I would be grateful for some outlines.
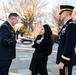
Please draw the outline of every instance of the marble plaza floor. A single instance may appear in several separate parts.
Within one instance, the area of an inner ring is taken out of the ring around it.
[[[10,71],[9,74],[10,75],[31,75],[31,73],[29,69],[30,62],[32,57],[32,55],[34,51],[33,47],[32,49],[31,46],[24,46],[17,44],[16,49],[16,59],[14,59],[12,63],[9,71]],[[57,48],[57,44],[54,44],[53,48],[53,52],[52,53],[49,57],[47,66],[48,72],[49,75],[59,75],[58,70],[58,68],[55,62],[56,58]],[[76,65],[73,69],[73,74],[71,75],[76,75]]]

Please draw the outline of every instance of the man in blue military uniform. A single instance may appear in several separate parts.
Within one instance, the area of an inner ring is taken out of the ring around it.
[[[16,58],[15,57],[15,53],[16,55],[15,51],[16,43],[21,43],[20,40],[15,40],[15,34],[14,30],[12,26],[13,26],[17,23],[19,19],[19,15],[16,13],[10,13],[8,17],[8,20],[3,23],[0,28],[0,75],[8,75],[10,64],[11,66],[12,59]]]
[[[73,60],[73,58],[75,51],[74,52],[76,41],[76,25],[72,19],[72,12],[74,8],[73,6],[69,5],[61,5],[60,8],[60,14],[59,12],[60,16],[60,19],[64,24],[62,28],[59,33],[59,38],[58,42],[59,46],[58,49],[56,62],[60,71],[60,75],[72,75]]]

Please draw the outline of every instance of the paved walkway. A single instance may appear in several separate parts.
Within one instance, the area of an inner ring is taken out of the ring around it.
[[[9,75],[31,75],[31,72],[29,71],[29,67],[32,56],[32,55],[34,51],[34,49],[30,47],[18,45],[17,43],[16,52],[16,59],[14,59],[10,68],[10,72]],[[53,49],[53,51],[51,55],[49,56],[48,63],[47,67],[49,75],[59,75],[57,65],[55,64],[57,49],[57,44],[54,44]],[[76,75],[76,65],[73,69],[73,75]]]

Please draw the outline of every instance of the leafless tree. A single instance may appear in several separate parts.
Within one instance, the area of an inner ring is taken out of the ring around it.
[[[49,21],[53,24],[51,25],[55,25],[54,26],[57,30],[58,33],[61,27],[62,23],[59,19],[59,10],[60,12],[59,7],[58,5],[56,8],[52,9],[51,13],[47,14],[49,15]]]
[[[32,25],[34,21],[37,22],[38,20],[37,19],[42,16],[44,15],[43,9],[44,9],[46,5],[47,5],[46,0],[45,1],[39,0],[8,0],[8,4],[5,4],[3,1],[4,11],[4,12],[8,14],[9,13],[13,11],[14,12],[16,12],[20,15],[21,19],[21,23],[25,26],[30,30],[32,29]]]
[[[76,23],[76,10],[74,10],[72,15],[74,20],[75,20]]]
[[[48,14],[48,21],[49,21],[51,25],[54,25],[52,26],[51,27],[53,32],[53,36],[51,37],[53,37],[53,41],[54,43],[57,42],[58,38],[58,32],[59,32],[62,25],[62,23],[59,19],[59,13],[60,9],[59,8],[59,4],[56,8],[52,9],[53,10],[49,13]]]

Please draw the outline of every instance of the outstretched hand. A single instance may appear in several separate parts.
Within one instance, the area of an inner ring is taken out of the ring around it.
[[[19,39],[15,41],[18,42],[16,43],[21,44],[21,41]]]

